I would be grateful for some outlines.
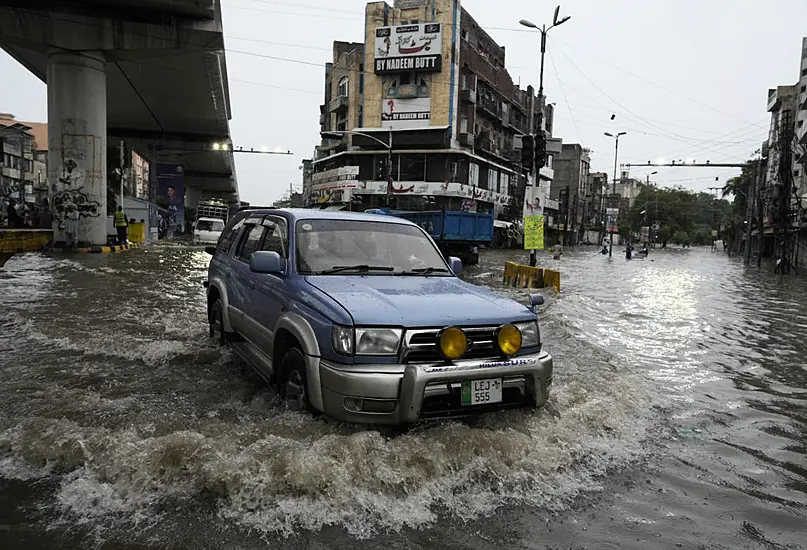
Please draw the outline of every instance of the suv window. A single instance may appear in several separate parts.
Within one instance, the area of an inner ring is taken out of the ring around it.
[[[261,250],[266,251],[272,251],[277,252],[283,258],[287,258],[288,242],[288,227],[285,219],[280,217],[267,216],[262,224],[266,227],[265,238]]]
[[[252,253],[259,249],[265,228],[261,225],[257,224],[254,225],[250,224],[247,229],[243,238],[241,244],[237,253],[237,257],[242,261],[249,262],[251,257]]]
[[[243,217],[235,222],[235,218],[231,223],[233,223],[232,227],[225,231],[220,237],[217,246],[217,253],[228,253],[239,234],[240,230],[244,223],[245,218]]]

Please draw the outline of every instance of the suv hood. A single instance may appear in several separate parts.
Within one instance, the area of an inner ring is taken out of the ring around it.
[[[322,275],[305,277],[308,283],[325,293],[344,307],[351,315],[356,325],[378,325],[410,327],[439,327],[453,325],[497,325],[517,321],[535,319],[534,314],[524,305],[479,287],[466,283],[455,277]]]

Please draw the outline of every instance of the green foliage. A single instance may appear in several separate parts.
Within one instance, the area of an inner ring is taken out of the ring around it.
[[[638,235],[643,225],[652,226],[654,221],[660,222],[660,230],[657,234],[659,242],[671,242],[675,244],[694,244],[702,245],[712,243],[712,230],[718,230],[721,224],[727,224],[732,214],[732,207],[728,201],[715,198],[712,194],[701,192],[697,193],[680,187],[672,188],[665,188],[644,185],[628,214],[621,229],[624,234],[633,234]]]
[[[745,219],[748,200],[748,196],[751,190],[754,177],[755,169],[759,167],[760,159],[751,159],[748,167],[743,168],[740,176],[730,179],[722,189],[722,197],[725,198],[729,196],[733,197],[731,217],[732,220]]]

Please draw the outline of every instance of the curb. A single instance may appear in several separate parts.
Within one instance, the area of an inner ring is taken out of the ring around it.
[[[52,251],[65,252],[94,253],[112,253],[121,252],[130,249],[136,249],[141,247],[138,243],[132,243],[127,245],[105,246],[96,246],[73,249],[63,248],[53,248]]]

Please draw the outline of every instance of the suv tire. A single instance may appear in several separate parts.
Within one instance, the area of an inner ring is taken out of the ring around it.
[[[210,337],[215,339],[221,347],[227,344],[227,335],[224,329],[223,322],[223,307],[220,299],[217,298],[211,307],[209,315],[209,329]]]
[[[291,410],[303,412],[314,412],[309,400],[307,383],[305,357],[301,350],[297,348],[290,348],[285,354],[280,364],[280,391],[285,400],[287,408]]]

